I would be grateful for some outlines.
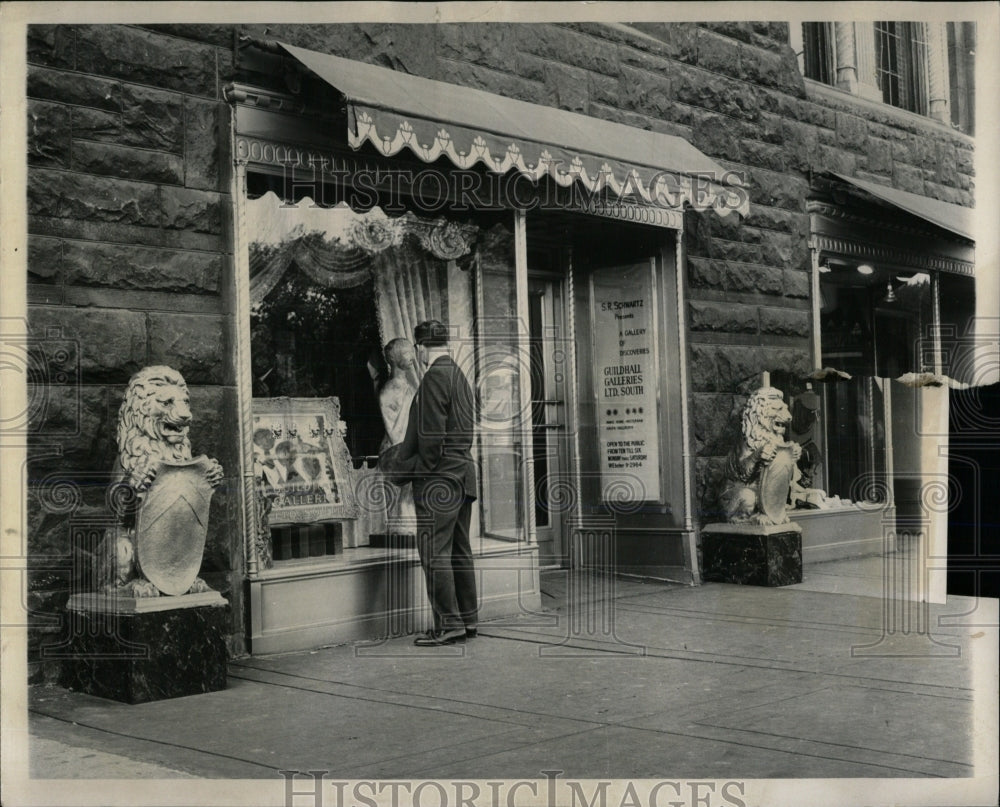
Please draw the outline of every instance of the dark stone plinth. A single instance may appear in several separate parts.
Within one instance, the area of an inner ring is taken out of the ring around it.
[[[802,579],[802,550],[801,529],[796,523],[772,526],[759,526],[724,524],[707,525],[702,531],[703,580],[775,587],[800,583]]]
[[[230,620],[228,606],[215,605],[136,613],[101,612],[94,610],[68,610],[71,632],[68,645],[65,649],[60,684],[67,688],[132,704],[221,690],[225,688],[227,655],[225,638]]]

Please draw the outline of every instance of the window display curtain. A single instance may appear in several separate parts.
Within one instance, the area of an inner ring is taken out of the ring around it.
[[[415,326],[423,321],[433,318],[447,323],[448,307],[447,263],[423,254],[406,243],[373,256],[373,264],[380,330],[384,344],[400,336],[412,341]]]
[[[266,298],[293,264],[317,285],[326,288],[350,288],[364,283],[370,276],[370,256],[360,249],[324,240],[320,232],[305,233],[300,226],[279,243],[274,245],[252,242],[250,253],[250,293],[252,306],[258,304]]]
[[[442,219],[425,220],[411,214],[391,219],[378,208],[359,214],[344,206],[322,208],[307,198],[296,205],[283,204],[277,196],[270,192],[247,203],[247,224],[250,234],[250,304],[259,305],[293,265],[314,283],[325,288],[350,288],[374,278],[380,332],[383,345],[397,336],[412,340],[415,325],[424,320],[437,319],[466,334],[472,322],[450,322],[450,314],[471,313],[471,283],[449,283],[449,263],[470,253],[478,229],[473,225],[462,225]],[[457,294],[461,299],[448,299]]]

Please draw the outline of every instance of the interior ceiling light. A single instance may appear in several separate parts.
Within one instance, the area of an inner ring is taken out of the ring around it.
[[[884,303],[892,303],[896,302],[896,297],[891,281],[887,285],[887,293],[884,299]]]
[[[871,275],[874,271],[874,267],[869,264],[866,263],[858,265],[857,269],[858,272],[863,275]]]

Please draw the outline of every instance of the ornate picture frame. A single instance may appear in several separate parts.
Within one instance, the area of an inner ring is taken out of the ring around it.
[[[337,398],[278,398],[254,398],[253,403],[253,472],[259,488],[273,502],[268,521],[271,526],[310,523],[357,518],[357,506],[350,472],[351,459],[340,429],[340,406]]]

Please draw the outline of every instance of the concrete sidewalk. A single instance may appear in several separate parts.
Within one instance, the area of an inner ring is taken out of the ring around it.
[[[775,589],[709,584],[694,588],[616,580],[560,572],[543,574],[544,612],[482,626],[480,638],[458,647],[416,648],[408,638],[269,657],[239,658],[230,662],[228,688],[222,692],[131,706],[54,688],[34,688],[30,695],[31,773],[37,778],[198,778],[276,779],[280,770],[322,770],[339,779],[541,778],[543,770],[561,770],[566,777],[755,779],[865,777],[967,777],[985,761],[974,756],[973,698],[996,698],[996,689],[974,693],[973,667],[984,664],[995,675],[997,601],[953,598],[943,605],[887,604],[880,596],[882,560],[873,558],[808,566],[803,584]],[[982,645],[991,645],[994,656],[983,658]]]

